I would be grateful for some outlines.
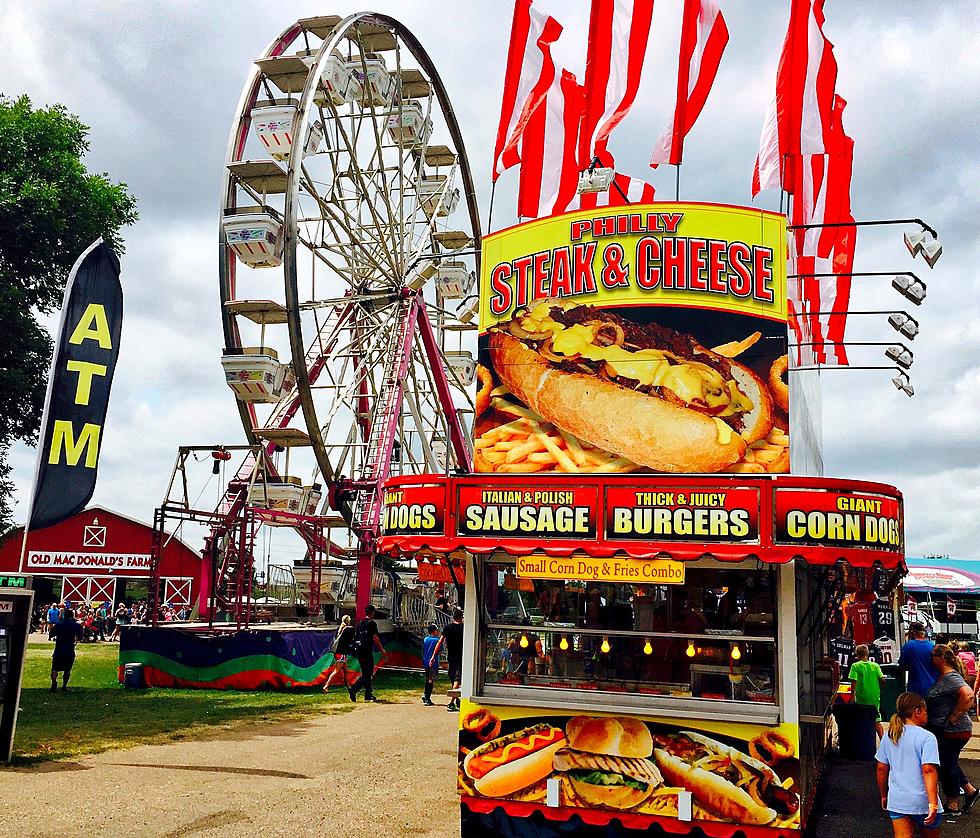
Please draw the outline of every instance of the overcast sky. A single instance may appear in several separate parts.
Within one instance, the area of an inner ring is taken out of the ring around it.
[[[347,2],[63,2],[59,0],[0,0],[0,91],[11,96],[27,93],[38,106],[61,102],[91,127],[88,168],[126,182],[139,200],[140,222],[125,232],[124,279],[126,318],[94,501],[149,522],[166,486],[177,445],[244,442],[233,396],[222,381],[216,247],[220,183],[231,120],[250,64],[285,26],[299,17],[361,10]],[[923,329],[914,343],[913,400],[893,389],[888,371],[830,371],[823,375],[825,474],[893,483],[905,494],[907,553],[980,560],[980,283],[978,126],[980,122],[980,35],[973,2],[862,2],[826,0],[827,31],[840,67],[838,91],[848,102],[844,126],[855,141],[853,208],[857,219],[920,217],[939,230],[945,254],[934,271],[909,257],[897,228],[863,229],[858,240],[856,271],[916,271],[929,285],[928,300],[913,312]],[[789,0],[720,0],[732,37],[705,112],[687,141],[680,198],[747,204],[754,157],[788,16]],[[438,68],[458,114],[477,184],[485,224],[490,165],[512,9],[510,1],[379,0],[373,9],[396,16],[419,38]],[[650,55],[637,105],[610,142],[620,170],[652,180],[664,198],[672,197],[673,170],[650,171],[645,164],[673,104],[678,0],[657,0]],[[582,79],[587,0],[536,0],[567,27],[556,53]],[[852,309],[911,308],[891,289],[887,279],[855,280]],[[882,317],[853,317],[849,326],[850,341],[890,341],[897,337]],[[34,465],[34,451],[20,445],[11,452],[21,516]],[[502,178],[495,205],[494,228],[512,219],[513,171]],[[855,347],[849,352],[854,365],[885,364],[880,347]],[[294,547],[284,540],[269,549],[272,558],[288,558]],[[755,205],[774,209],[779,198],[773,193],[761,196]]]

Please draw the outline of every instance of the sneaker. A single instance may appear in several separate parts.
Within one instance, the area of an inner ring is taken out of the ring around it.
[[[980,796],[980,788],[971,795],[965,795],[962,811],[968,813],[972,810]]]
[[[50,687],[50,692],[52,693],[56,693],[57,691],[57,686],[54,686],[54,685]]]
[[[459,706],[452,702],[447,705],[447,711],[452,712],[459,712]]]
[[[348,694],[351,702],[356,702],[356,692],[352,689],[354,688],[348,688]]]
[[[63,692],[67,692],[68,691],[68,687],[65,685],[64,684],[61,688],[62,693]]]
[[[368,702],[377,702],[378,700],[377,698],[372,695],[373,696],[365,696],[365,701]]]

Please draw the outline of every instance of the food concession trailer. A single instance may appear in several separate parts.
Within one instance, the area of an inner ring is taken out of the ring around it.
[[[755,838],[798,835],[811,807],[828,743],[830,708],[841,671],[828,645],[850,613],[841,606],[856,590],[884,600],[899,582],[903,557],[902,498],[891,485],[823,478],[815,373],[795,372],[811,322],[792,322],[787,291],[787,219],[779,213],[713,204],[659,203],[577,211],[515,226],[483,238],[473,474],[404,476],[388,481],[379,551],[417,559],[420,569],[435,567],[465,588],[465,637],[458,773],[463,837],[660,834]]]
[[[562,835],[561,824],[579,820],[577,835],[603,834],[610,823],[623,835],[658,824],[666,833],[684,835],[696,826],[712,837],[794,835],[806,822],[826,753],[837,671],[825,644],[845,578],[902,566],[902,500],[896,489],[885,484],[779,476],[695,477],[591,475],[537,478],[488,476],[397,478],[388,485],[384,550],[443,565],[465,586],[466,617],[458,775],[463,835]]]

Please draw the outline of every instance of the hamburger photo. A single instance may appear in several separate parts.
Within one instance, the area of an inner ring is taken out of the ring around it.
[[[653,743],[650,731],[642,721],[625,717],[592,717],[580,716],[571,718],[566,725],[567,746],[554,753],[554,768],[570,785],[573,792],[586,806],[600,806],[618,810],[632,809],[644,801],[663,780],[660,770],[647,758],[653,753]]]

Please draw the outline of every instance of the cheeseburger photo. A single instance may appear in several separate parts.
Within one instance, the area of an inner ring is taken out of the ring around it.
[[[489,363],[505,388],[545,420],[585,442],[642,466],[662,472],[705,473],[724,471],[740,460],[753,443],[765,439],[774,426],[774,404],[769,385],[750,368],[721,353],[702,346],[693,336],[653,322],[640,324],[594,306],[548,299],[537,301],[491,329],[488,340]]]
[[[600,718],[579,716],[571,718],[566,725],[567,747],[563,747],[554,754],[554,770],[566,779],[575,795],[587,806],[599,806],[620,810],[630,809],[642,803],[662,781],[661,773],[654,764],[647,759],[653,751],[653,742],[650,731],[642,721],[631,718]]]

